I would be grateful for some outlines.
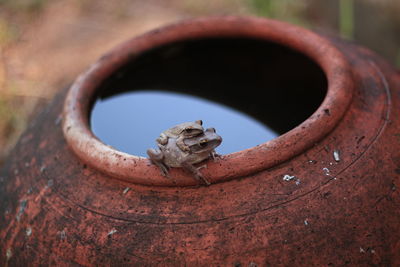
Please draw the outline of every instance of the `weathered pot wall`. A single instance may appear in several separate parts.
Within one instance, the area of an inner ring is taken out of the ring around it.
[[[18,266],[27,265],[88,266],[154,265],[181,266],[187,265],[270,266],[344,266],[400,266],[400,153],[400,123],[398,113],[400,109],[400,76],[394,69],[370,51],[335,39],[329,40],[348,60],[354,88],[353,97],[340,122],[313,146],[277,165],[233,179],[217,182],[209,187],[199,186],[173,187],[142,185],[111,177],[83,162],[69,147],[64,137],[60,121],[67,90],[62,90],[47,109],[33,121],[6,162],[0,178],[0,265]],[[285,175],[295,176],[291,181],[282,180]]]

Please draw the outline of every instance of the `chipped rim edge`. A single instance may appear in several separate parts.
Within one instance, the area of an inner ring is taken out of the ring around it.
[[[159,169],[146,158],[128,154],[117,150],[105,144],[94,135],[89,126],[90,104],[99,85],[122,66],[135,59],[137,55],[154,48],[175,42],[195,39],[219,37],[232,37],[253,38],[283,45],[304,54],[316,62],[322,69],[327,77],[328,87],[326,96],[319,108],[307,119],[299,125],[281,136],[251,148],[225,155],[215,162],[208,161],[206,169],[202,169],[203,174],[213,183],[226,181],[266,169],[290,159],[313,145],[333,129],[341,119],[348,107],[351,100],[354,86],[350,67],[343,54],[327,39],[305,29],[282,22],[261,18],[228,16],[194,19],[184,21],[161,28],[132,39],[118,46],[102,57],[84,73],[78,77],[70,89],[65,100],[63,114],[63,132],[68,145],[81,160],[107,175],[136,184],[162,186],[190,186],[199,184],[190,175],[179,168],[171,169],[171,179],[166,178],[161,175]]]

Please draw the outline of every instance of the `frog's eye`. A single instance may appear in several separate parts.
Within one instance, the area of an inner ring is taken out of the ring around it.
[[[190,128],[187,128],[183,130],[185,131],[183,132],[188,133],[192,133],[194,129]]]
[[[208,140],[206,139],[204,139],[200,141],[199,144],[200,147],[206,147],[208,143]]]

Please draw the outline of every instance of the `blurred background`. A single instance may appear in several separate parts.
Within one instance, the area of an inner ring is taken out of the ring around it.
[[[193,0],[54,0],[0,0],[0,165],[34,114],[48,102],[58,90],[71,84],[78,74],[85,70],[90,64],[115,45],[131,37],[160,26],[187,18],[211,15],[253,15],[267,17],[285,21],[315,30],[336,34],[369,48],[375,51],[396,66],[400,68],[400,0],[238,0],[215,0],[211,1]]]

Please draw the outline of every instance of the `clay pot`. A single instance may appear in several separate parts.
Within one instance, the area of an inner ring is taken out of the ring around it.
[[[400,265],[400,158],[399,154],[400,136],[400,75],[378,56],[366,49],[333,37],[322,36],[282,22],[255,18],[222,17],[191,20],[156,30],[126,42],[101,58],[67,90],[63,90],[32,123],[18,143],[1,172],[0,189],[0,265],[113,266],[133,265],[192,266],[344,266],[395,266]],[[164,84],[166,90],[184,91],[233,106],[269,123],[271,127],[282,133],[278,138],[249,149],[224,156],[215,162],[207,162],[207,168],[201,171],[213,185],[203,186],[179,168],[171,171],[171,180],[161,176],[158,169],[145,158],[126,154],[105,145],[93,135],[88,124],[91,106],[98,95],[111,95],[126,88],[155,87]]]

